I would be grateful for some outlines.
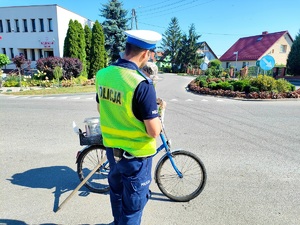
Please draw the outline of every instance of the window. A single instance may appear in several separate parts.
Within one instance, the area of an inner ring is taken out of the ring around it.
[[[6,49],[4,48],[2,48],[2,53],[6,55]]]
[[[23,19],[24,32],[28,32],[27,19]]]
[[[3,33],[3,24],[1,19],[0,22],[0,33]]]
[[[44,23],[43,19],[39,19],[40,25],[40,32],[44,32]]]
[[[20,32],[19,21],[17,18],[15,21],[15,24],[16,32]]]
[[[11,58],[14,58],[14,55],[13,48],[10,48],[10,52]]]
[[[24,49],[24,55],[25,59],[28,59],[28,56],[27,49]]]
[[[48,31],[51,32],[53,31],[53,23],[52,18],[48,18],[48,29],[49,27]]]
[[[36,30],[35,19],[31,19],[32,28],[32,32],[36,32]]]
[[[43,53],[42,49],[39,49],[39,58],[43,58]]]
[[[6,20],[7,24],[7,32],[11,32],[12,31],[11,28],[10,20]]]
[[[31,49],[31,60],[33,61],[37,60],[35,58],[35,50],[33,49]]]
[[[287,45],[280,45],[280,53],[286,53],[287,49]]]

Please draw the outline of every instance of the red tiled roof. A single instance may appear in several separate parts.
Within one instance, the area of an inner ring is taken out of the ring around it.
[[[264,32],[260,35],[253,36],[241,38],[230,48],[220,57],[220,61],[235,61],[237,56],[233,53],[238,51],[238,61],[245,60],[245,61],[252,60],[258,60],[270,47],[284,35],[285,35],[287,32],[290,37],[288,31],[280,31],[282,32],[270,33]]]

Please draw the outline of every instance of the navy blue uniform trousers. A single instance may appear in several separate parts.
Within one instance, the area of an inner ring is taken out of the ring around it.
[[[149,157],[142,159],[137,158],[129,159],[123,158],[117,163],[114,158],[113,151],[111,148],[107,148],[107,157],[109,161],[110,167],[110,171],[108,177],[110,188],[110,197],[112,212],[114,219],[114,225],[139,225],[141,222],[142,213],[145,206],[150,196],[149,187],[151,182],[152,176],[151,178],[152,158],[154,157]]]

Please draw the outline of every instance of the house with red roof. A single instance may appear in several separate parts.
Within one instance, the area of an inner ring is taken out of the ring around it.
[[[275,65],[286,65],[289,52],[293,43],[293,40],[288,31],[284,31],[272,33],[266,31],[259,35],[245,37],[241,38],[230,47],[219,59],[222,63],[223,68],[228,68],[231,66],[235,67],[238,71],[242,68],[246,66],[250,67],[252,66],[256,66],[256,62],[266,55],[271,55],[275,60]]]

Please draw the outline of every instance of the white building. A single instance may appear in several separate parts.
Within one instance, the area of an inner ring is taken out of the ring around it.
[[[87,25],[91,27],[93,22],[79,15],[61,7],[55,4],[51,5],[42,5],[22,6],[0,7],[0,53],[6,54],[11,59],[17,55],[24,54],[25,58],[32,61],[31,67],[35,69],[35,62],[38,58],[53,56],[63,57],[63,49],[64,41],[68,28],[69,20],[76,20],[84,26]],[[11,64],[6,66],[7,69],[14,69],[15,65]]]

